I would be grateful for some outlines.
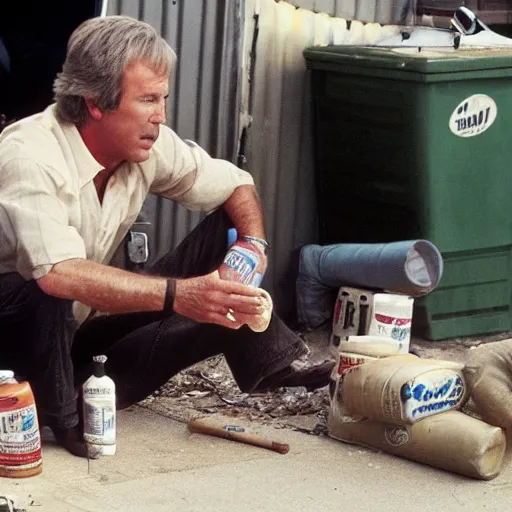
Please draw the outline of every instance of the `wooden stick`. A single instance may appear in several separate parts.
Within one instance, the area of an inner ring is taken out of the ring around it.
[[[189,422],[188,427],[190,432],[213,436],[244,443],[268,449],[283,454],[289,453],[289,445],[276,442],[255,434],[252,434],[244,432],[238,432],[213,425],[208,424],[196,419]]]

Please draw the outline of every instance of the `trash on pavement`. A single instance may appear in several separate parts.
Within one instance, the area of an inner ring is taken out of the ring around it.
[[[4,496],[0,496],[0,512],[26,512],[26,510],[24,509],[19,509],[14,507],[14,504],[12,500]]]
[[[213,436],[235,441],[271,450],[281,454],[286,454],[289,450],[289,445],[268,439],[259,435],[245,432],[245,429],[235,428],[232,426],[228,429],[214,425],[210,423],[197,419],[189,422],[188,425],[190,432]]]

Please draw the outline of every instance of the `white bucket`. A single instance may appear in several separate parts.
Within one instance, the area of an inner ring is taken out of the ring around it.
[[[367,334],[371,336],[387,337],[393,340],[399,344],[399,353],[409,353],[414,299],[405,295],[378,293],[373,296],[373,306],[371,310],[370,322]]]

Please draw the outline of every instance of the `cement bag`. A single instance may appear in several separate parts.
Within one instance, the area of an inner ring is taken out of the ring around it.
[[[352,368],[368,362],[377,360],[378,357],[365,354],[354,353],[348,352],[340,352],[339,355],[337,369],[337,374],[339,378],[343,373]]]
[[[476,412],[488,423],[504,428],[512,428],[512,340],[504,340],[504,341],[486,344],[469,351],[466,360],[466,367],[464,372],[476,407]]]
[[[468,390],[462,371],[463,364],[447,361],[421,359],[412,354],[403,354],[383,358],[350,368],[341,375],[335,399],[343,404],[343,410],[352,415],[359,415],[377,421],[396,424],[411,424],[429,416],[461,407],[467,398]]]
[[[334,367],[330,377],[329,390],[330,410],[336,417],[340,421],[344,421],[346,417],[350,417],[350,413],[346,411],[341,400],[338,399],[339,382],[342,380],[344,373],[352,368],[361,364],[366,364],[367,362],[377,360],[377,358],[372,356],[343,352],[338,353],[338,364]]]
[[[457,411],[451,411],[424,419],[406,427],[386,424],[365,419],[355,419],[346,418],[340,422],[330,410],[328,421],[328,432],[331,437],[349,443],[377,448],[391,454],[439,468],[475,478],[488,480],[497,476],[501,469],[506,446],[505,434],[501,428],[495,427]]]

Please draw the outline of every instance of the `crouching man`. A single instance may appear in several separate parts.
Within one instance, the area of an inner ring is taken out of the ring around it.
[[[0,367],[10,369],[31,383],[42,424],[52,428],[58,443],[77,456],[86,456],[80,425],[77,388],[88,376],[93,355],[108,355],[107,371],[116,383],[120,409],[144,398],[182,369],[216,354],[223,353],[240,388],[243,392],[300,385],[313,389],[327,384],[332,362],[313,364],[307,359],[308,348],[274,315],[266,332],[257,333],[246,327],[263,311],[261,289],[220,279],[217,271],[226,252],[226,231],[234,225],[239,235],[254,244],[266,266],[266,240],[261,207],[251,176],[228,162],[212,158],[194,143],[181,140],[165,123],[165,103],[176,58],[172,50],[150,25],[124,16],[88,19],[71,34],[65,63],[54,84],[55,103],[42,112],[7,127],[0,138],[0,328],[2,343]],[[108,266],[111,257],[136,218],[148,193],[159,194],[191,209],[212,212],[174,251],[155,263],[145,276]],[[92,316],[94,310],[110,314]]]

